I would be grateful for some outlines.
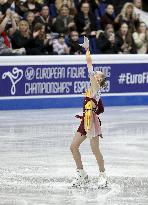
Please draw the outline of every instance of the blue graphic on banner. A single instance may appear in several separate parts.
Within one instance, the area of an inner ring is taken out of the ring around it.
[[[31,65],[24,65],[22,66],[0,66],[0,96],[26,96],[49,95],[59,95],[82,94],[89,85],[88,71],[87,70],[86,65]],[[107,86],[101,91],[105,93],[142,92],[148,92],[148,64],[108,64],[100,65],[96,64],[98,65],[94,65],[94,70],[99,70],[104,72],[107,78]]]

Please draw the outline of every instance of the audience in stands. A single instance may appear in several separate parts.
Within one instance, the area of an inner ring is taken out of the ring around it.
[[[106,8],[105,13],[101,18],[101,28],[104,30],[107,24],[111,24],[114,25],[114,20],[115,18],[114,13],[114,9],[113,5],[109,4],[108,4]]]
[[[63,5],[63,7],[62,5],[59,11],[59,14],[55,20],[53,24],[53,30],[58,33],[70,34],[68,33],[73,29],[75,29],[75,23],[73,18],[74,17],[69,14],[70,10],[69,12],[69,7],[67,5]]]
[[[69,49],[69,54],[74,55],[82,54],[83,52],[82,47],[78,44],[80,43],[79,40],[79,35],[77,31],[72,31],[70,34],[69,39],[67,43],[68,47],[69,45],[70,51]]]
[[[118,49],[119,47],[119,52],[117,53],[124,54],[132,54],[136,53],[135,48],[133,41],[131,32],[130,32],[128,24],[124,22],[124,23],[121,24],[120,29],[117,33],[116,36],[116,42]]]
[[[137,53],[140,54],[146,54],[148,49],[148,31],[146,27],[146,24],[144,22],[140,22],[138,26],[137,27],[137,31],[133,33],[133,37],[136,48]]]
[[[147,24],[148,20],[146,21],[148,14],[143,12],[143,11],[148,3],[146,0],[49,0],[0,0],[0,55],[51,55],[55,54],[60,55],[68,55],[82,54],[84,53],[83,49],[79,46],[84,35],[89,37],[91,52],[95,54],[131,54],[135,53],[140,54],[148,54],[148,33]]]
[[[78,13],[75,18],[76,26],[78,32],[82,35],[82,34],[85,35],[95,35],[95,31],[98,29],[97,26],[97,20],[95,14],[91,12],[89,3],[86,2],[85,4],[85,2],[81,4],[80,11],[78,11]]]
[[[56,53],[58,55],[64,55],[69,54],[69,49],[66,43],[65,44],[65,39],[63,34],[60,34],[58,37],[58,39],[53,40],[53,49],[54,53]]]
[[[105,28],[105,29],[104,33],[103,31],[99,33],[101,34],[98,35],[97,44],[98,47],[101,51],[101,53],[108,54],[117,54],[119,49],[121,48],[119,47],[117,47],[116,39],[114,29],[112,24],[107,24]]]

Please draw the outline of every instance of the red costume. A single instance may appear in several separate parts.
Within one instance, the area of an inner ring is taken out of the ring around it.
[[[76,115],[76,117],[81,119],[81,122],[79,127],[77,131],[78,132],[82,133],[80,134],[82,135],[86,135],[87,133],[84,128],[84,122],[85,110],[85,106],[87,103],[87,102],[91,100],[95,103],[96,107],[94,109],[93,107],[93,112],[94,112],[98,115],[100,115],[99,114],[104,112],[104,107],[101,99],[100,98],[98,102],[93,98],[86,97],[84,98],[83,107],[83,116]],[[100,121],[100,125],[101,127],[101,122],[99,118],[100,117],[98,117],[99,123]]]

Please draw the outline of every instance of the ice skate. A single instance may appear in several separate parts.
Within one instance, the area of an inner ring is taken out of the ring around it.
[[[107,178],[105,173],[104,172],[100,172],[100,173],[98,181],[98,188],[103,188],[107,187]]]
[[[82,186],[88,183],[89,182],[87,173],[82,169],[77,169],[77,176],[72,183],[72,187],[80,187],[82,184]]]

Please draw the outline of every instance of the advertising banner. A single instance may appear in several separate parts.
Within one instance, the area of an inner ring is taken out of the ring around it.
[[[67,64],[57,65],[52,65],[13,65],[8,65],[0,66],[0,97],[25,96],[23,97],[32,96],[42,96],[46,95],[59,97],[63,95],[76,95],[81,94],[88,88],[89,84],[88,71],[86,65],[82,64]],[[121,93],[148,92],[148,63],[139,64],[135,63],[125,64],[121,64],[94,64],[94,70],[100,70],[106,75],[107,79],[107,85],[103,90],[102,88],[102,93]]]

